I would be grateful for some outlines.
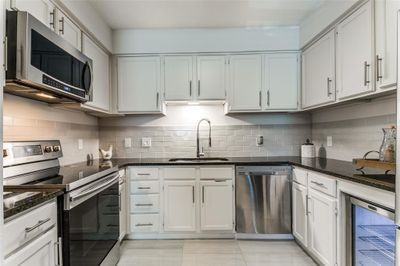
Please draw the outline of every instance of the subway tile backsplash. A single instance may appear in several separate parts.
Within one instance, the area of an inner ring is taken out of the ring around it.
[[[206,156],[214,156],[237,157],[246,156],[250,157],[265,156],[298,156],[300,153],[300,146],[305,140],[311,136],[311,128],[309,124],[294,124],[292,125],[245,125],[219,126],[217,125],[212,127],[212,148],[208,147],[208,129],[204,127],[200,132],[201,145],[204,149]],[[195,127],[174,126],[165,126],[161,127],[151,126],[100,126],[100,148],[106,148],[110,145],[114,145],[114,158],[160,158],[183,157],[194,157],[196,154],[196,131]],[[142,146],[141,139],[144,137],[152,137],[152,147],[147,148]],[[260,146],[256,146],[256,138],[260,135],[264,136],[264,145]],[[132,138],[132,148],[124,148],[124,142],[125,138]]]

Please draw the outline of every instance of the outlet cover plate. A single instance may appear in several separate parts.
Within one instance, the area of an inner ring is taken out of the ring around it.
[[[149,137],[143,137],[142,140],[142,147],[151,147],[152,145],[152,139]]]
[[[333,137],[331,136],[327,136],[327,147],[332,147],[333,145]]]

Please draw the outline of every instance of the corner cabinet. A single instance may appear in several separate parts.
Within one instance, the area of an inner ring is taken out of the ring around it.
[[[388,0],[376,0],[375,3],[375,40],[376,49],[375,66],[376,84],[377,90],[381,90],[394,89],[396,85],[397,68],[397,64],[396,60],[397,56],[397,34],[398,36],[397,28],[398,12],[400,9],[400,1]]]
[[[161,66],[160,57],[156,56],[152,57],[117,57],[117,66],[118,100],[118,111],[122,113],[162,113],[163,107],[161,100],[160,77],[160,70]]]
[[[336,93],[335,84],[335,31],[332,30],[305,50],[302,55],[302,107],[306,108],[318,106],[329,103],[334,102]]]
[[[229,58],[229,78],[228,101],[228,112],[231,111],[262,111],[262,56],[261,54],[252,54],[248,55],[234,55]]]
[[[265,83],[265,96],[266,96],[264,108],[266,110],[296,110],[298,107],[299,83],[299,59],[297,53],[280,53],[278,54],[269,54],[265,56],[265,67],[264,71]]]
[[[337,63],[336,67],[338,100],[342,100],[365,94],[373,91],[375,87],[374,84],[374,66],[372,58],[373,50],[373,16],[372,7],[373,1],[369,1],[362,6],[337,26]]]
[[[82,40],[82,52],[87,56],[92,59],[93,63],[93,90],[92,101],[84,103],[85,105],[108,112],[110,111],[110,80],[109,55],[104,51],[87,36],[83,33]]]

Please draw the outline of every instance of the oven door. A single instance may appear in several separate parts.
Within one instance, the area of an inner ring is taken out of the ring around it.
[[[64,203],[63,222],[63,253],[64,265],[74,265],[96,266],[101,264],[118,241],[119,235],[119,190],[118,185],[119,177],[118,173],[114,173],[84,187],[71,192],[65,195]]]

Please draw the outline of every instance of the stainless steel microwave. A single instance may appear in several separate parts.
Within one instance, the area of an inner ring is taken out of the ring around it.
[[[4,91],[9,93],[50,103],[81,102],[85,102],[91,100],[93,75],[92,70],[92,60],[85,55],[41,22],[28,13],[20,11],[7,11],[6,22],[6,84]]]

